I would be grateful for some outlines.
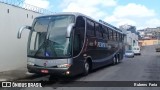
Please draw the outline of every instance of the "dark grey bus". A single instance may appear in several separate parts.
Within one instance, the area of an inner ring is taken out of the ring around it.
[[[29,72],[34,73],[40,74],[59,75],[66,75],[71,76],[79,74],[82,74],[87,75],[91,70],[110,64],[116,64],[120,62],[123,58],[124,50],[124,35],[121,30],[120,30],[109,24],[101,20],[97,21],[85,15],[78,13],[58,13],[60,14],[56,14],[45,16],[36,17],[33,22],[32,26],[22,26],[18,32],[17,38],[21,38],[21,34],[24,29],[26,29],[30,30],[30,33],[28,38],[27,55],[27,67]]]

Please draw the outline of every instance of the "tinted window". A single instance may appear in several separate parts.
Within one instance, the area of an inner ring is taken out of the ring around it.
[[[102,26],[104,27],[102,27],[103,33],[103,38],[106,40],[108,40],[108,35],[109,37],[108,32],[108,31],[107,27]]]
[[[89,20],[87,20],[87,35],[90,36],[95,36],[94,25],[93,21]]]
[[[103,38],[103,34],[101,28],[101,27],[97,22],[95,25],[96,37],[99,38]]]
[[[123,35],[119,34],[119,40],[122,41],[122,36]]]
[[[112,35],[113,37],[112,31],[113,30],[109,29],[109,40],[113,40],[113,38]]]

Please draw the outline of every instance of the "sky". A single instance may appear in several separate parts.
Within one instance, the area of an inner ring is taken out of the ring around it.
[[[131,25],[136,26],[137,30],[147,28],[153,28],[160,27],[160,0],[24,0],[25,3],[33,5],[39,7],[47,9],[52,12],[57,12],[55,13],[62,12],[79,12],[91,17],[94,19],[98,20],[100,19],[117,27],[127,24],[127,25]]]

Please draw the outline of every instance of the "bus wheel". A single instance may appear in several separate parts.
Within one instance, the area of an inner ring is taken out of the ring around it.
[[[115,65],[117,61],[116,56],[114,56],[113,61],[113,65]]]
[[[118,65],[119,61],[119,55],[117,55],[116,62]]]
[[[88,75],[90,67],[90,65],[88,61],[86,61],[84,65],[84,71],[83,75]]]

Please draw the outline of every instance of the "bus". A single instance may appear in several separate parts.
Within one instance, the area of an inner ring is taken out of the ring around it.
[[[32,26],[24,26],[19,29],[17,36],[18,39],[20,39],[23,30],[26,29],[30,31],[28,38],[27,53],[27,66],[28,72],[33,73],[42,74],[57,75],[68,76],[72,76],[80,74],[87,75],[91,70],[110,64],[116,64],[120,62],[123,58],[124,52],[124,33],[119,29],[103,21],[102,20],[98,21],[95,20],[90,17],[80,13],[67,12],[65,13],[59,13],[51,15],[41,16],[35,18],[32,24]]]

